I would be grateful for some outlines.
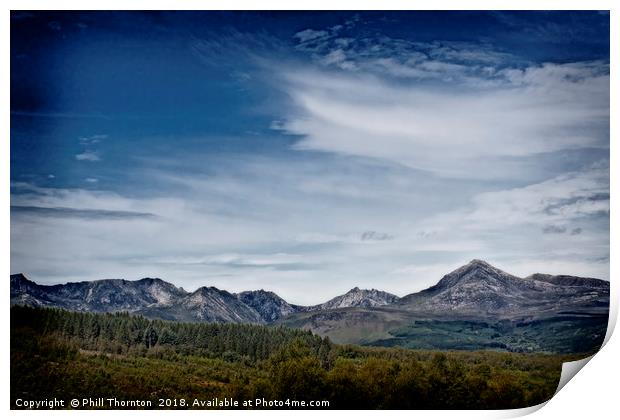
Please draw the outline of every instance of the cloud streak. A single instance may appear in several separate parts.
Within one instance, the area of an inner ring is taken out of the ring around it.
[[[281,126],[285,132],[303,137],[295,146],[298,150],[314,150],[386,160],[449,177],[484,178],[515,177],[515,172],[523,172],[523,165],[506,172],[505,159],[522,159],[539,154],[575,149],[608,147],[609,95],[608,67],[602,63],[575,63],[571,64],[547,64],[520,70],[504,70],[507,86],[477,91],[460,87],[447,91],[443,87],[416,86],[396,86],[368,76],[331,75],[326,73],[293,71],[288,74],[289,94],[297,106]]]
[[[75,155],[75,159],[79,161],[96,162],[101,160],[101,159],[98,153],[93,151],[86,151]]]
[[[145,213],[139,212],[121,211],[85,209],[81,209],[61,207],[48,207],[26,206],[11,206],[11,213],[16,216],[27,215],[31,215],[41,217],[70,218],[76,218],[106,220],[104,219],[122,220],[143,219],[157,217],[152,213]]]

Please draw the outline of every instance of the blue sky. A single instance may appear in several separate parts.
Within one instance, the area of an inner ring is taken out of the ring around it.
[[[29,11],[11,13],[11,272],[23,272],[42,283],[111,278],[160,277],[191,290],[207,284],[233,291],[262,288],[273,290],[291,302],[306,304],[319,302],[356,286],[382,289],[403,295],[434,284],[443,274],[473,258],[481,258],[517,275],[545,272],[609,278],[609,15],[602,12],[78,12],[46,13]]]

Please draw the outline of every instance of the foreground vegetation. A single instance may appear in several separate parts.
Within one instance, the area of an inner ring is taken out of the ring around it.
[[[249,325],[176,323],[146,319],[126,314],[95,314],[66,312],[62,310],[13,307],[11,311],[11,398],[14,409],[16,399],[59,399],[110,397],[126,400],[197,399],[231,398],[240,401],[261,398],[268,400],[329,400],[329,408],[376,409],[433,409],[498,409],[531,406],[545,401],[553,395],[559,379],[562,362],[584,356],[569,356],[482,351],[430,351],[339,345],[305,331]]]

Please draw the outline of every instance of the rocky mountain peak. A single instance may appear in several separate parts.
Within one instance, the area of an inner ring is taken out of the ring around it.
[[[184,296],[187,294],[182,288],[178,288],[174,285],[159,278],[152,278],[146,277],[135,282],[137,286],[141,288],[154,300],[156,305],[166,305],[171,303],[177,298]]]
[[[197,289],[192,293],[188,294],[191,296],[202,297],[206,296],[210,296],[224,294],[228,294],[228,292],[223,291],[213,286],[202,286]]]
[[[157,283],[160,284],[164,284],[162,283],[168,284],[170,283],[168,283],[159,278],[156,278],[146,277],[136,281],[138,282],[136,283],[153,284]]]
[[[382,291],[374,289],[360,289],[359,287],[355,287],[346,293],[336,297],[322,304],[308,307],[303,310],[309,311],[353,307],[372,307],[381,306],[397,302],[399,300],[398,296]]]
[[[485,261],[480,259],[473,259],[466,265],[472,267],[490,268],[494,268],[492,265]]]
[[[16,273],[18,274],[14,274],[10,275],[10,282],[13,287],[14,283],[15,285],[25,283],[32,282],[26,278],[26,276],[22,273]]]
[[[480,286],[484,284],[491,288],[503,288],[517,285],[520,279],[503,271],[480,259],[472,259],[469,263],[458,268],[444,276],[437,284],[424,291],[427,292],[437,292],[460,287],[468,287],[474,284]]]
[[[467,264],[458,268],[444,276],[437,284],[419,293],[407,296],[400,302],[404,305],[419,305],[431,311],[440,311],[445,310],[475,313],[509,313],[519,310],[531,300],[539,297],[541,293],[560,293],[551,280],[546,283],[538,279],[517,277],[501,270],[482,260],[474,259]],[[583,285],[583,279],[578,281]]]
[[[295,312],[295,308],[279,296],[273,292],[260,289],[260,290],[240,292],[235,295],[240,301],[257,311],[265,322],[272,322],[289,314]]]
[[[464,275],[475,272],[480,272],[492,275],[510,275],[499,269],[487,262],[483,260],[479,259],[474,259],[470,261],[470,262],[448,274],[448,275],[455,274]]]
[[[37,300],[30,295],[36,294],[37,284],[33,282],[26,278],[26,276],[21,273],[10,275],[10,286],[11,298],[12,302],[15,299],[19,301],[24,304],[32,304],[33,300],[36,304]]]

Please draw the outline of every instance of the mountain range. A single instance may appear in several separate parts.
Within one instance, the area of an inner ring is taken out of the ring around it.
[[[202,287],[191,293],[158,278],[146,278],[135,281],[111,279],[54,285],[39,285],[20,274],[11,275],[11,304],[56,307],[76,311],[109,312],[126,311],[151,318],[195,322],[223,322],[284,325],[311,330],[337,342],[417,348],[465,349],[494,348],[519,351],[585,352],[600,346],[605,334],[609,309],[609,282],[597,279],[562,275],[535,274],[522,278],[509,274],[481,260],[472,261],[446,275],[430,288],[401,297],[380,290],[355,288],[322,304],[311,306],[292,305],[273,292],[263,290],[249,291],[234,294],[214,287]]]
[[[348,307],[374,307],[397,302],[399,298],[395,295],[374,289],[366,290],[355,287],[348,292],[319,305],[305,306],[290,304],[273,292],[264,290],[246,291],[234,294],[214,287],[201,287],[192,293],[158,278],[145,278],[134,281],[119,279],[108,279],[51,285],[40,285],[28,279],[21,273],[10,276],[11,290],[11,304],[41,307],[56,307],[74,311],[105,312],[114,312],[125,311],[159,319],[195,322],[222,322],[268,324],[293,313],[302,312],[309,312]]]

